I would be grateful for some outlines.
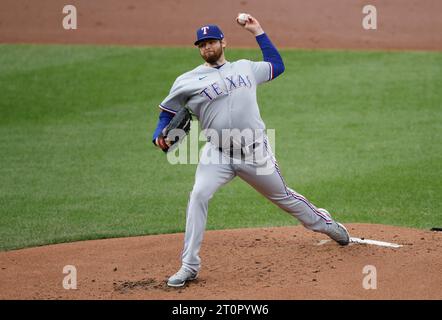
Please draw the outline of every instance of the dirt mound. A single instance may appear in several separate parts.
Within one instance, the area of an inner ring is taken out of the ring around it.
[[[373,0],[369,2],[362,0],[326,0],[304,1],[283,0],[265,1],[233,0],[219,1],[193,0],[192,2],[181,0],[147,1],[143,0],[127,0],[123,2],[118,0],[76,0],[68,3],[75,5],[77,12],[77,30],[64,30],[62,23],[65,14],[61,13],[65,4],[55,0],[25,1],[3,0],[0,6],[0,42],[13,43],[71,43],[149,45],[179,45],[192,46],[196,27],[213,22],[220,25],[226,35],[229,46],[257,47],[255,40],[235,23],[234,19],[239,12],[248,12],[257,17],[266,31],[270,34],[272,41],[279,47],[316,48],[414,49],[442,50],[442,20],[440,16],[442,0]],[[366,30],[362,27],[363,7],[368,4],[375,5],[377,12],[377,30]]]
[[[354,237],[384,241],[403,245],[399,249],[365,244],[352,244],[343,248],[332,242],[326,242],[327,237],[307,230],[300,226],[290,227],[212,231],[206,232],[201,255],[203,263],[199,278],[180,289],[168,288],[165,283],[167,277],[176,272],[180,265],[180,252],[182,248],[183,234],[175,234],[88,241],[31,248],[0,253],[0,299],[241,299],[442,299],[442,233],[382,225],[348,224],[349,230]],[[63,288],[63,268],[67,265],[75,266],[77,273],[77,290],[67,290]],[[376,267],[376,289],[364,289],[364,277],[375,275],[372,271],[364,273],[364,266]]]

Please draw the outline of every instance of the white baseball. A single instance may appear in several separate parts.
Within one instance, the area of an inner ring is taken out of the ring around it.
[[[245,25],[247,21],[248,23],[249,17],[249,15],[245,13],[240,13],[237,18],[238,23],[242,25]]]

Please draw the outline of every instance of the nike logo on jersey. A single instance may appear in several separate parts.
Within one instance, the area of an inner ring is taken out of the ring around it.
[[[203,76],[205,77],[200,77],[199,80],[202,80],[208,76]]]

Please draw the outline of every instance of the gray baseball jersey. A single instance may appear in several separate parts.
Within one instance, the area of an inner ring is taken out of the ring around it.
[[[183,267],[196,272],[200,269],[201,260],[199,254],[207,219],[208,204],[214,193],[222,186],[238,176],[275,204],[298,219],[306,228],[319,232],[327,232],[332,220],[328,214],[319,210],[305,198],[286,185],[264,132],[265,126],[261,118],[257,102],[256,90],[258,85],[272,79],[272,65],[267,62],[254,62],[247,60],[241,60],[234,62],[227,62],[218,69],[202,65],[178,77],[169,94],[160,106],[164,110],[175,112],[186,105],[200,121],[202,129],[214,129],[221,138],[225,129],[256,130],[262,133],[262,137],[251,136],[248,141],[241,141],[242,135],[233,137],[237,145],[254,143],[257,147],[246,149],[253,155],[253,159],[269,159],[265,163],[261,161],[234,163],[218,160],[232,158],[219,149],[220,143],[216,141],[209,141],[204,148],[195,175],[195,183],[188,204],[186,218],[186,228],[182,258]],[[260,168],[269,164],[272,170],[264,170],[265,174],[257,174]],[[226,141],[221,141],[223,148],[230,147]]]
[[[175,112],[186,105],[198,119],[203,130],[211,129],[215,131],[218,137],[222,137],[222,130],[229,129],[237,129],[241,131],[248,129],[259,131],[265,129],[265,125],[260,115],[256,94],[257,85],[272,79],[272,65],[267,62],[255,62],[247,60],[241,60],[234,62],[227,62],[218,69],[201,65],[177,78],[169,94],[160,105],[163,110]],[[252,136],[241,137],[246,141],[240,141],[241,138],[239,134],[237,137],[233,136],[233,146],[252,143],[260,137]],[[212,141],[212,143],[220,147],[228,147],[228,141]]]

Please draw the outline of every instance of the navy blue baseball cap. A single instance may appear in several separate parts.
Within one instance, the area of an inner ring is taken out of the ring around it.
[[[197,39],[194,44],[197,45],[202,41],[204,40],[211,39],[221,40],[225,37],[224,36],[220,28],[216,25],[206,25],[197,29]]]

